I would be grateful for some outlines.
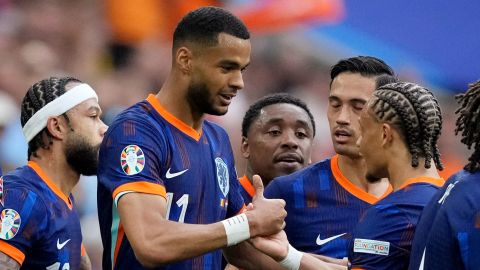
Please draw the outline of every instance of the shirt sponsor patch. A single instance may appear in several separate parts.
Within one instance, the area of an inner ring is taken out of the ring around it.
[[[390,244],[389,242],[381,241],[366,239],[355,238],[354,243],[354,252],[359,253],[364,253],[380,255],[384,256],[388,256],[389,252]]]

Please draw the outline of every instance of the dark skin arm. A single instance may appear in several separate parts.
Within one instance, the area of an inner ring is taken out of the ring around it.
[[[167,205],[166,199],[157,195],[138,193],[129,193],[122,196],[117,203],[121,222],[132,247],[139,262],[146,267],[154,267],[194,257],[227,246],[227,237],[223,224],[219,222],[210,224],[188,224],[170,221],[165,218]],[[260,196],[254,201],[255,209],[245,213],[248,219],[251,237],[262,235],[270,235],[283,229],[286,213],[284,209],[285,202],[281,200],[269,200]],[[260,183],[262,190],[257,191],[263,193],[263,187],[259,176],[255,181]],[[139,223],[138,219],[144,221]],[[135,237],[128,237],[130,235]]]

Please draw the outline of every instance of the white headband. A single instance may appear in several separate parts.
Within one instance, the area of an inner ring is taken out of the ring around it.
[[[82,102],[91,98],[95,98],[98,103],[98,97],[95,91],[87,84],[81,84],[69,90],[59,97],[55,99],[47,104],[33,115],[26,123],[23,128],[23,132],[28,144],[42,129],[46,127],[49,117],[62,115],[62,114],[71,109]]]

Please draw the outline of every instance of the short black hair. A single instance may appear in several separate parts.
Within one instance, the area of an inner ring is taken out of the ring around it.
[[[71,82],[75,82],[82,83],[82,81],[72,77],[51,77],[37,82],[30,87],[23,99],[21,106],[21,125],[24,126],[33,115],[49,103],[62,95],[66,92],[65,86]],[[50,143],[45,141],[43,137],[45,133],[50,140],[50,134],[48,133],[46,128],[45,128],[37,134],[35,136],[28,144],[28,159],[32,154],[34,155],[39,148],[48,148]]]
[[[366,77],[385,75],[395,76],[393,69],[381,59],[371,56],[357,56],[341,60],[332,66],[330,74],[331,79],[330,86],[335,77],[344,72],[358,73]]]
[[[173,49],[180,47],[183,42],[189,41],[208,46],[216,45],[218,42],[218,36],[220,33],[224,33],[246,40],[250,38],[250,34],[246,26],[241,20],[225,9],[217,7],[207,6],[192,11],[182,18],[182,19],[178,24],[173,35]]]
[[[480,171],[480,146],[479,142],[480,138],[480,81],[476,81],[475,83],[470,84],[468,90],[464,93],[456,96],[459,106],[455,112],[458,116],[456,123],[455,135],[460,133],[461,137],[461,142],[466,145],[470,150],[473,146],[474,151],[468,159],[468,163],[464,167],[465,170],[473,173],[479,171]]]
[[[315,136],[316,130],[314,118],[308,107],[304,101],[289,94],[285,93],[275,93],[277,94],[268,95],[261,98],[251,105],[245,114],[242,123],[242,136],[246,137],[250,128],[252,123],[257,119],[260,114],[261,109],[267,106],[277,104],[291,104],[296,106],[304,110],[307,114],[311,122],[313,130],[313,137]]]

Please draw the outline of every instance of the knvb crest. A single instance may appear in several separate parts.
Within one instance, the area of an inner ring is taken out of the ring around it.
[[[225,197],[226,197],[229,191],[229,175],[228,168],[225,162],[219,157],[218,156],[215,160],[216,168],[217,179],[220,189]]]

